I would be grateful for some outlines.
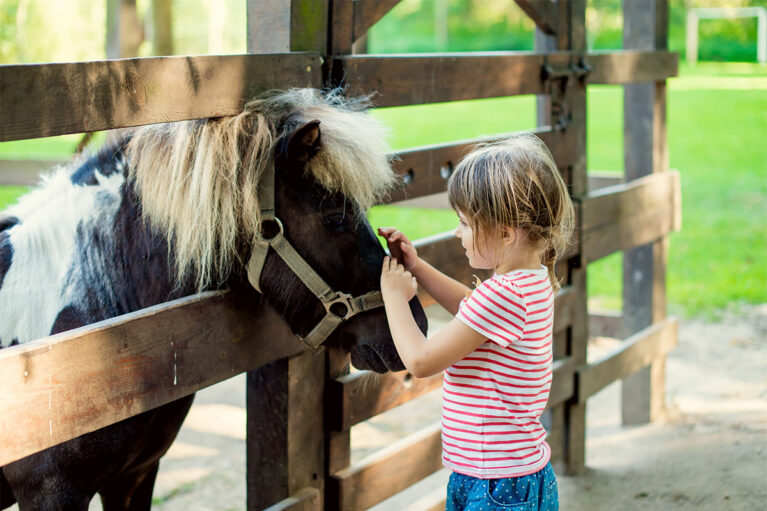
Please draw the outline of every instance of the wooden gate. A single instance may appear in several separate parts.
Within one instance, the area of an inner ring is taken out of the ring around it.
[[[538,94],[538,135],[551,150],[577,204],[578,240],[557,271],[566,281],[555,302],[554,379],[547,412],[551,423],[548,439],[555,458],[577,473],[585,465],[585,414],[587,398],[614,381],[624,379],[624,422],[650,421],[662,407],[664,359],[676,341],[676,320],[665,317],[666,236],[680,225],[679,175],[668,171],[665,121],[666,79],[676,74],[677,56],[666,51],[668,1],[625,2],[624,50],[596,54],[586,50],[585,0],[515,0],[537,24],[536,51],[382,56],[354,54],[368,29],[396,4],[397,0],[248,0],[248,55],[145,58],[66,64],[0,66],[0,141],[13,140],[235,114],[249,97],[271,88],[347,86],[351,95],[377,92],[378,106],[409,105],[524,94]],[[441,377],[413,380],[406,373],[389,374],[372,383],[369,372],[349,373],[349,360],[321,350],[308,352],[267,305],[255,316],[224,291],[193,296],[0,352],[0,465],[173,400],[248,370],[248,509],[365,510],[440,468],[440,436],[436,424],[356,465],[350,464],[350,429],[354,425],[439,387]],[[625,182],[590,191],[586,169],[586,87],[590,84],[625,84]],[[396,169],[407,184],[391,201],[444,192],[449,170],[475,141],[456,142],[400,151]],[[587,264],[617,251],[624,251],[624,309],[622,318],[589,317],[587,305]],[[471,274],[459,243],[447,232],[418,242],[419,253],[438,268],[467,283]],[[590,325],[624,338],[620,348],[597,361],[586,361]],[[436,509],[443,505],[440,496],[423,508]],[[260,442],[259,433],[270,429],[269,442]],[[269,343],[252,343],[254,331]],[[422,294],[425,305],[434,301]]]

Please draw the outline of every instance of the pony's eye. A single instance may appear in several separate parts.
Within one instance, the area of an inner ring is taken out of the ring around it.
[[[327,231],[334,233],[339,233],[345,231],[347,226],[347,221],[345,215],[341,213],[335,213],[331,214],[328,214],[323,217],[323,223]]]

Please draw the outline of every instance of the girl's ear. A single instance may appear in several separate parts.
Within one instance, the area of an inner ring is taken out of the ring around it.
[[[509,246],[515,243],[517,239],[518,235],[517,230],[511,227],[502,227],[501,232],[502,242],[503,246]]]

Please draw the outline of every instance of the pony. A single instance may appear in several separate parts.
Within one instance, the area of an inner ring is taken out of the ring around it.
[[[50,173],[38,187],[0,215],[0,347],[5,348],[206,290],[229,288],[244,303],[263,303],[258,293],[283,317],[296,335],[305,339],[332,310],[320,301],[280,254],[264,245],[278,222],[280,233],[323,281],[346,296],[359,296],[379,289],[380,270],[385,253],[365,217],[366,210],[396,185],[381,125],[366,113],[366,99],[345,99],[340,91],[321,92],[309,88],[269,93],[248,102],[240,115],[146,126],[121,132],[98,152]],[[159,461],[173,441],[191,405],[192,395],[0,467],[0,509],[17,502],[22,510],[87,510],[90,500],[99,493],[105,511],[149,510]],[[348,318],[340,311],[337,328],[326,337],[329,347],[348,351],[354,366],[379,372],[405,369],[390,338],[384,310],[380,306]],[[410,306],[424,333],[427,321],[416,298]],[[258,271],[250,271],[256,253],[262,254]],[[267,215],[264,202],[271,202],[275,213]]]

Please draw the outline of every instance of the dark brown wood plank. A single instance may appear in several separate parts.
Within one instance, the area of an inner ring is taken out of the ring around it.
[[[0,350],[0,465],[177,399],[242,372],[307,349],[291,332],[278,315],[265,303],[238,304],[231,293],[215,292],[189,297],[12,348]]]
[[[343,54],[350,54],[354,53],[353,49],[354,43],[354,22],[355,2],[352,0],[334,0],[331,4],[330,49],[330,53],[334,55]]]
[[[359,423],[386,411],[394,408],[440,387],[442,382],[442,373],[426,378],[414,378],[407,371],[403,371],[381,375],[367,371],[360,371],[340,378],[333,382],[330,392],[340,411],[340,422],[333,425],[334,429],[347,430]]]
[[[389,202],[394,202],[416,198],[445,191],[447,186],[447,181],[453,169],[461,159],[465,155],[477,144],[490,142],[518,135],[524,132],[511,132],[493,136],[412,148],[397,153],[394,167],[396,172],[403,177],[406,183],[404,187],[392,193]],[[571,164],[569,155],[564,146],[564,137],[561,131],[554,130],[546,125],[531,131],[546,144],[559,167],[565,167]]]
[[[556,32],[558,21],[558,10],[556,4],[550,0],[514,0],[517,4],[535,23],[538,28],[544,33],[553,36]]]
[[[578,401],[583,404],[591,396],[613,382],[621,379],[643,368],[659,357],[666,356],[677,343],[678,321],[673,317],[669,317],[640,331],[623,341],[620,347],[605,355],[595,362],[581,366],[577,372]]]
[[[581,205],[583,218],[582,231],[582,255],[586,262],[591,262],[619,250],[624,250],[657,240],[670,232],[681,228],[681,195],[678,172],[667,172],[654,174],[626,183],[601,189],[588,195]]]
[[[663,80],[678,75],[678,54],[661,50],[657,51],[651,50],[622,50],[603,53],[596,52],[589,53],[585,60],[591,68],[591,72],[587,76],[585,81],[589,84],[623,84],[641,82],[647,82]]]
[[[304,488],[315,487],[322,496],[325,482],[325,463],[324,404],[326,365],[326,354],[324,349],[306,351],[290,358],[288,369],[288,408],[287,423],[288,467],[288,490],[292,496]],[[255,437],[255,441],[264,442],[263,438]]]
[[[272,54],[264,55],[207,56],[195,57],[163,57],[75,63],[0,66],[0,141],[16,140],[190,119],[232,115],[240,112],[245,101],[266,90],[293,87],[320,87],[322,83],[320,57],[316,54]]]
[[[396,5],[401,1],[399,0],[354,0],[354,39],[355,41],[365,36],[368,30]]]
[[[441,437],[440,424],[436,423],[377,452],[354,465],[333,475],[332,480],[338,486],[339,504],[339,511],[355,511],[369,508],[404,489],[434,472],[442,468],[441,457]]]
[[[395,55],[387,56],[346,56],[338,60],[350,88],[349,93],[356,96],[378,92],[374,99],[377,106],[383,107],[441,102],[514,95],[543,93],[544,89],[541,77],[542,56],[526,53],[499,52],[495,53]]]
[[[584,80],[589,84],[614,84],[662,80],[678,73],[678,55],[664,51],[614,51],[607,53],[586,53],[584,48],[579,51],[560,51],[548,53],[506,52],[450,53],[363,56],[346,55],[338,58],[336,63],[338,76],[344,76],[350,88],[350,94],[359,95],[377,92],[375,99],[377,106],[383,107],[453,101],[525,94],[541,94],[549,92],[542,77],[542,69],[545,63],[556,72],[574,74],[573,63],[585,54],[584,61],[591,69]]]
[[[588,193],[588,182],[586,162],[586,133],[587,117],[585,80],[569,79],[559,94],[556,87],[552,87],[552,104],[560,103],[565,114],[565,130],[574,162],[569,170],[568,183],[570,192],[574,198],[581,200]],[[586,266],[580,253],[570,259],[568,275],[568,283],[574,290],[573,320],[568,333],[567,354],[576,366],[586,362],[588,337],[587,322],[587,309]],[[586,409],[572,398],[564,403],[563,423],[562,446],[568,473],[580,473],[585,466]],[[585,14],[586,8],[586,0],[557,1],[559,28],[556,35],[558,48],[570,50],[575,54],[586,52]],[[576,207],[578,215],[576,226],[581,224],[580,208]]]

